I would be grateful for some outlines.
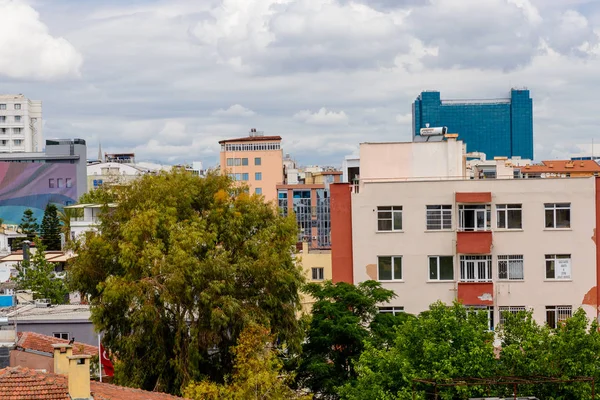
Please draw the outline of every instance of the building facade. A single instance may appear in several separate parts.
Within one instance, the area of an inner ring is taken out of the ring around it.
[[[483,152],[490,158],[501,156],[510,157],[518,156],[527,159],[533,159],[533,120],[532,101],[529,90],[523,89],[512,89],[509,98],[501,99],[466,100],[442,100],[439,91],[426,91],[421,93],[413,104],[413,137],[420,136],[420,129],[428,127],[447,127],[449,132],[458,133],[461,140],[465,142],[469,151]]]
[[[222,174],[227,174],[235,180],[248,185],[251,193],[263,195],[266,201],[274,201],[278,198],[276,185],[283,183],[283,156],[280,136],[266,136],[252,128],[249,137],[223,140],[219,142],[221,146],[220,159],[220,170]]]
[[[20,94],[18,95],[0,95],[0,152],[41,152],[43,144],[42,127],[42,102],[37,100],[31,100]]]

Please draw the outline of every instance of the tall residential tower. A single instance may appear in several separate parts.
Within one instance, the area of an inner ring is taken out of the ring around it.
[[[43,147],[42,124],[42,102],[38,100],[33,100],[27,99],[23,94],[17,95],[0,95],[0,153],[25,152],[41,152]]]

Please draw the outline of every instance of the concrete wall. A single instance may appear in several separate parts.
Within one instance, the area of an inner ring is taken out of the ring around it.
[[[297,257],[302,266],[306,280],[306,282],[316,283],[332,279],[332,265],[331,250],[309,250],[307,242],[304,242],[302,252]],[[301,293],[301,300],[304,312],[310,313],[314,302],[312,296]],[[312,280],[312,268],[323,268],[324,272],[324,280]]]
[[[495,318],[498,322],[498,306],[524,306],[533,308],[535,320],[545,322],[545,305],[573,305],[573,311],[582,306],[591,318],[596,318],[596,252],[595,233],[596,223],[595,178],[571,179],[559,180],[546,179],[474,180],[426,182],[388,182],[363,184],[359,193],[352,194],[353,264],[354,283],[377,278],[377,256],[402,255],[403,277],[401,281],[384,281],[382,286],[394,290],[398,296],[389,305],[404,306],[407,312],[418,313],[428,308],[429,304],[437,300],[449,303],[457,298],[457,282],[459,278],[459,255],[456,250],[458,216],[455,192],[491,192],[492,260]],[[547,230],[544,223],[544,203],[571,203],[571,229]],[[446,231],[426,231],[426,205],[452,204],[453,228]],[[571,254],[572,279],[555,281],[545,279],[545,254]],[[403,207],[403,232],[377,232],[377,206],[399,205]],[[522,204],[522,230],[497,230],[495,204]],[[524,255],[524,281],[498,280],[497,255]],[[454,281],[428,281],[428,255],[450,255],[454,257]]]
[[[47,356],[30,352],[19,350],[10,350],[10,367],[14,367],[19,366],[27,368],[36,369],[41,369],[51,373],[55,372],[54,371],[54,360],[51,355],[47,355]]]
[[[98,338],[97,334],[94,330],[93,324],[89,321],[70,321],[66,320],[63,322],[59,321],[53,322],[44,322],[44,323],[28,321],[17,321],[17,329],[19,332],[28,331],[42,334],[53,337],[55,332],[69,332],[69,339],[75,338],[75,341],[95,346],[98,346]]]
[[[438,142],[410,143],[361,143],[360,148],[360,182],[373,181],[380,181],[392,179],[412,179],[416,180],[429,179],[462,179],[465,175],[465,150],[462,141],[451,138],[447,140]]]

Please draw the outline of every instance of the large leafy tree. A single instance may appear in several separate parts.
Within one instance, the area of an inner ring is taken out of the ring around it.
[[[143,178],[113,194],[118,206],[101,214],[100,234],[88,236],[78,252],[78,257],[71,269],[71,285],[91,298],[92,318],[98,330],[104,331],[104,342],[118,358],[115,375],[117,383],[178,393],[190,380],[200,381],[206,377],[219,381],[232,372],[233,360],[229,348],[234,346],[245,327],[252,323],[269,326],[279,343],[286,342],[290,347],[299,346],[301,333],[296,314],[300,308],[299,289],[303,283],[302,271],[294,263],[292,253],[297,228],[294,219],[280,217],[275,209],[258,196],[250,196],[227,177],[212,174],[203,179],[178,171]]]
[[[60,235],[61,231],[60,220],[59,220],[57,207],[53,204],[49,203],[46,207],[42,221],[41,228],[40,230],[42,242],[48,250],[61,250],[61,240]]]
[[[266,328],[256,325],[250,325],[241,334],[238,340],[238,344],[232,350],[235,360],[234,372],[224,385],[206,380],[198,383],[191,383],[183,393],[186,398],[197,400],[239,400],[254,399],[277,400],[310,400],[312,396],[294,392],[287,384],[291,377],[282,371],[283,366],[273,345],[273,337]]]
[[[395,296],[393,291],[382,288],[378,282],[368,281],[355,285],[342,282],[334,284],[329,280],[323,284],[307,284],[306,290],[315,300],[312,311],[312,317],[298,368],[298,382],[301,387],[308,387],[318,396],[324,398],[336,398],[339,387],[355,377],[354,361],[357,361],[364,347],[364,342],[372,337],[370,326],[376,320],[380,328],[381,321],[375,318],[378,312],[377,304],[386,303]]]
[[[55,274],[55,267],[53,263],[47,261],[45,255],[46,248],[39,238],[34,239],[35,247],[35,252],[28,252],[29,260],[25,260],[16,266],[18,273],[16,280],[19,289],[26,289],[32,291],[35,299],[50,299],[53,304],[63,304],[67,302],[68,296],[67,286],[63,280]]]

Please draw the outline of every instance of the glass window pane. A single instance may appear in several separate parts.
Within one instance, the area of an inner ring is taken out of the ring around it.
[[[453,257],[440,257],[440,280],[453,280]]]
[[[391,257],[379,257],[378,262],[378,271],[379,269],[378,278],[380,280],[391,280],[392,278],[392,272]]]
[[[556,228],[570,228],[570,209],[557,209],[556,212]]]
[[[378,230],[381,231],[391,231],[392,229],[392,221],[390,220],[378,220]]]
[[[546,313],[547,315],[546,317],[548,326],[552,328],[556,328],[556,313],[554,309],[547,309]]]
[[[545,227],[548,228],[553,228],[554,226],[554,210],[545,210]]]
[[[397,211],[393,213],[393,229],[396,230],[401,230],[402,228],[402,212],[399,212]]]
[[[438,258],[436,257],[429,257],[429,279],[432,280],[437,280],[438,278],[437,268],[438,266]]]
[[[497,227],[500,228],[506,228],[505,217],[505,213],[507,213],[503,210],[499,210],[497,213]]]
[[[554,260],[546,260],[546,279],[554,279],[555,277],[555,271]]]
[[[391,219],[392,217],[392,212],[390,211],[379,211],[378,214],[378,218],[383,219]]]
[[[396,279],[402,279],[402,258],[400,257],[394,257],[394,271],[393,278]]]
[[[521,215],[521,210],[509,210],[508,212],[507,210],[508,222],[508,229],[520,229],[522,228]]]

